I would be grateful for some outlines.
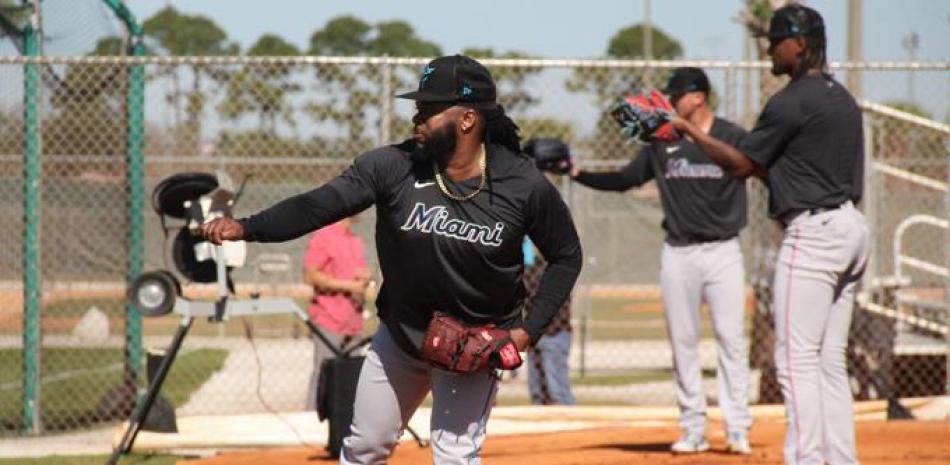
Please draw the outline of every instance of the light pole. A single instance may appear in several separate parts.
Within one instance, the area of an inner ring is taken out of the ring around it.
[[[644,0],[643,9],[644,14],[643,25],[643,56],[645,60],[651,60],[653,57],[652,48],[653,50],[652,37],[651,10],[650,0]]]
[[[848,23],[847,60],[853,62],[857,62],[861,60],[862,38],[862,26],[863,22],[862,13],[862,0],[849,0],[848,7],[849,14]],[[848,70],[848,87],[855,97],[860,97],[862,92],[861,85],[861,71],[855,68]]]
[[[642,26],[643,59],[648,61],[653,59],[653,43],[651,17],[651,0],[643,0],[643,28]],[[652,86],[652,70],[650,66],[646,66],[643,71],[644,87],[648,87]]]
[[[919,36],[914,30],[910,34],[906,35],[902,38],[902,47],[907,50],[909,54],[909,58],[912,62],[916,60],[916,51],[919,47]],[[908,98],[910,102],[916,103],[915,94],[914,71],[908,71]]]

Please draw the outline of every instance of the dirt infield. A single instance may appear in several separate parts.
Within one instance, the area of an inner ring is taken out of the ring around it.
[[[709,437],[713,450],[702,454],[675,456],[668,452],[669,444],[679,435],[675,427],[635,428],[613,428],[548,434],[488,437],[482,461],[487,465],[512,465],[525,464],[570,465],[671,464],[684,465],[715,464],[782,464],[782,444],[785,428],[781,421],[756,424],[752,430],[750,438],[754,451],[752,456],[736,456],[723,453],[725,442],[721,433]],[[873,421],[857,423],[859,457],[863,465],[893,465],[904,464],[933,465],[950,463],[950,422],[906,421]],[[254,465],[266,463],[272,465],[312,465],[337,463],[322,450],[311,448],[289,448],[225,454],[207,459],[179,461],[177,465]],[[421,449],[413,442],[404,442],[397,449],[390,463],[394,465],[411,465],[431,463],[431,449]]]

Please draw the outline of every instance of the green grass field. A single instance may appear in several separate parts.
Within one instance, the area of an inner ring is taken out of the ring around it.
[[[45,428],[53,431],[66,430],[93,422],[111,420],[98,417],[97,406],[113,388],[121,385],[123,377],[123,353],[121,349],[101,348],[45,348],[42,353],[41,389],[42,393],[41,416]],[[162,389],[162,395],[176,406],[183,405],[194,391],[204,384],[211,375],[222,367],[227,354],[225,350],[211,349],[202,349],[179,354]],[[21,352],[17,349],[0,350],[0,433],[16,431],[19,427],[22,417],[21,391],[22,375],[22,363]]]

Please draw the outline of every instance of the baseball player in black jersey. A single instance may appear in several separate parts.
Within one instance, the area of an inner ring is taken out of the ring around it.
[[[737,235],[746,222],[746,195],[744,182],[726,175],[720,167],[710,162],[699,146],[686,138],[670,143],[656,142],[644,147],[630,163],[619,172],[595,173],[573,169],[571,175],[577,182],[599,190],[624,191],[655,179],[664,213],[663,227],[666,233],[661,258],[661,290],[669,337],[673,351],[674,377],[683,436],[670,447],[676,453],[702,452],[710,447],[705,437],[706,427],[706,397],[703,387],[698,349],[700,334],[700,306],[703,301],[707,302],[718,344],[718,391],[728,438],[728,450],[745,455],[751,452],[747,434],[752,421],[748,406],[748,385],[747,340],[743,330],[744,308],[744,274],[742,257]],[[669,95],[676,112],[699,127],[701,131],[737,146],[746,132],[731,122],[716,117],[708,106],[710,87],[707,76],[701,69],[689,67],[674,70],[663,93]]]
[[[791,5],[776,10],[771,18],[768,36],[773,75],[789,75],[792,81],[768,101],[751,133],[736,148],[713,137],[685,119],[673,119],[674,127],[694,138],[713,160],[738,179],[753,175],[765,178],[770,192],[769,213],[784,229],[773,286],[773,305],[775,320],[775,362],[785,402],[788,426],[785,444],[785,461],[790,464],[857,464],[853,422],[852,395],[846,372],[845,352],[856,284],[864,270],[868,253],[868,228],[863,216],[854,206],[861,198],[864,157],[861,111],[848,91],[827,73],[824,23],[818,12],[805,6]]]
[[[285,200],[253,216],[241,220],[219,219],[203,226],[203,234],[212,241],[239,240],[270,242],[290,240],[376,205],[376,243],[383,280],[376,302],[382,324],[374,337],[361,372],[356,395],[351,436],[345,438],[339,461],[344,464],[385,463],[412,414],[432,390],[431,440],[435,464],[477,464],[498,379],[489,367],[461,373],[435,367],[423,358],[431,347],[439,346],[440,334],[431,337],[430,321],[442,321],[442,313],[466,325],[492,325],[477,333],[487,339],[500,327],[519,351],[537,341],[572,289],[582,263],[580,243],[569,211],[556,190],[521,152],[517,128],[496,102],[496,86],[487,69],[471,58],[458,55],[434,59],[423,70],[417,91],[398,96],[416,101],[414,138],[396,145],[382,147],[360,155],[344,173],[320,188]],[[527,234],[548,262],[537,296],[523,320],[523,239]],[[500,353],[498,364],[510,367],[511,352]],[[500,351],[510,347],[503,340]]]

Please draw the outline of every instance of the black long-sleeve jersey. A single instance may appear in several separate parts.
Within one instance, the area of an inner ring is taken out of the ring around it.
[[[726,239],[736,235],[747,223],[747,201],[744,181],[731,177],[711,161],[698,145],[686,138],[670,143],[654,143],[643,148],[632,161],[619,172],[601,173],[582,172],[575,178],[579,183],[599,190],[622,191],[641,186],[652,179],[656,180],[664,213],[663,227],[669,239],[683,241],[706,241]],[[743,129],[721,118],[715,118],[709,135],[737,147],[746,134]]]
[[[567,298],[579,274],[582,262],[581,246],[570,214],[559,193],[526,157],[498,145],[486,146],[487,186],[469,201],[459,202],[446,197],[437,187],[431,162],[414,161],[412,141],[379,148],[359,156],[345,172],[322,187],[285,200],[242,221],[247,241],[272,242],[289,240],[376,205],[376,245],[384,281],[376,302],[380,318],[406,352],[417,356],[421,339],[434,311],[442,311],[470,324],[496,324],[504,328],[523,327],[535,342]],[[522,317],[524,300],[522,240],[527,234],[549,263],[532,308]],[[447,188],[458,194],[473,192],[481,177],[456,183],[443,176]]]

